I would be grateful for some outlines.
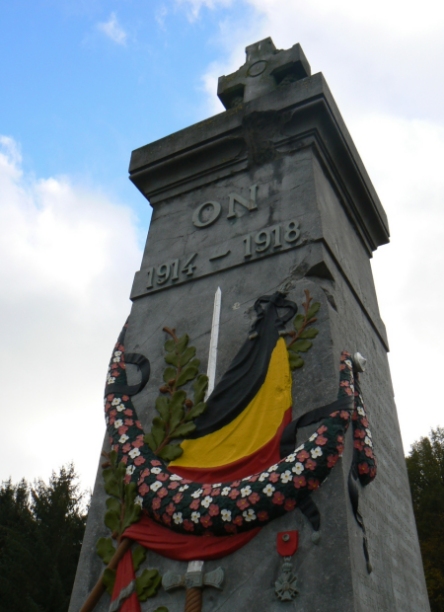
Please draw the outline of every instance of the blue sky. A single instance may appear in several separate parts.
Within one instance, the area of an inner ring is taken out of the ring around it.
[[[444,116],[442,67],[444,63],[444,10],[435,0],[424,0],[419,12],[415,4],[391,0],[360,3],[350,0],[122,0],[18,0],[0,3],[0,225],[2,229],[0,282],[6,288],[0,306],[3,374],[8,383],[3,389],[4,406],[13,406],[0,454],[0,479],[47,477],[52,470],[73,459],[86,487],[93,483],[104,426],[101,407],[103,380],[109,352],[130,307],[128,298],[133,275],[139,267],[150,216],[149,205],[129,181],[127,171],[131,150],[223,110],[216,96],[217,76],[231,72],[244,62],[244,46],[270,35],[279,49],[300,42],[314,72],[323,71],[389,217],[393,243],[376,251],[373,263],[382,316],[387,325],[391,347],[390,361],[405,448],[436,425],[443,424],[443,401],[431,382],[441,379],[441,344],[444,338],[443,310],[444,218]],[[413,369],[427,356],[428,385]],[[82,441],[68,434],[73,428],[82,432]],[[72,383],[81,379],[81,389]]]

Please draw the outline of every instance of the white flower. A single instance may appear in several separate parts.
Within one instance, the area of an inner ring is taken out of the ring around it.
[[[175,481],[182,480],[182,477],[176,474],[171,474],[170,476],[170,480]],[[160,468],[157,468],[159,471],[160,472]],[[151,470],[152,472],[154,471],[152,470]]]
[[[135,470],[135,466],[133,465],[131,465],[126,468],[126,474],[128,475],[132,475]]]
[[[241,495],[242,497],[246,497],[252,493],[252,491],[251,486],[247,485],[246,487],[241,488]]]
[[[287,483],[292,480],[292,475],[290,471],[288,470],[287,470],[281,474],[280,479],[283,483]]]
[[[115,377],[109,376],[107,378],[107,384],[113,384],[115,381]]]
[[[279,464],[275,464],[271,466],[268,469],[269,473],[271,471],[273,471],[277,470],[279,466],[277,465]]]
[[[263,490],[263,493],[269,497],[271,497],[274,491],[275,491],[275,487],[273,486],[270,483],[266,485]]]
[[[201,488],[199,488],[191,494],[192,497],[196,499],[199,498],[203,491]]]
[[[180,486],[178,490],[181,492],[183,492],[189,488],[189,485],[185,485],[187,484]]]
[[[193,523],[199,523],[200,513],[195,511],[191,513],[191,521],[195,522]]]
[[[343,362],[350,368],[352,368],[352,363],[350,359],[347,359]]]
[[[364,407],[358,406],[357,409],[358,414],[362,416],[365,416],[365,412],[363,408]]]
[[[221,512],[221,517],[223,521],[231,521],[231,512],[230,510],[222,509]]]
[[[353,393],[354,391],[354,386],[351,382],[349,385],[349,389],[350,388]]]
[[[242,513],[243,516],[246,522],[249,522],[256,519],[256,515],[253,509],[250,508]]]
[[[152,467],[154,468],[151,468],[150,472],[153,474],[157,474],[161,473],[161,468],[157,467]]]
[[[286,457],[286,461],[290,463],[291,463],[295,460],[296,456],[295,453],[293,453],[291,454]]]
[[[267,472],[263,472],[259,477],[258,481],[262,482],[269,478],[269,473]]]
[[[112,406],[116,406],[120,404],[121,402],[121,398],[114,398],[111,403]]]
[[[231,490],[232,489],[228,486],[227,486],[223,488],[221,492],[221,495],[228,496]]]
[[[318,436],[317,432],[313,434],[309,437],[309,441],[314,441],[317,437]]]
[[[220,487],[222,483],[213,483],[212,486],[213,489],[216,488]]]
[[[319,446],[311,450],[311,455],[313,459],[314,459],[323,455],[322,449]]]
[[[122,434],[120,438],[119,439],[119,443],[124,444],[129,438],[126,434]]]
[[[297,453],[302,450],[304,449],[304,444],[302,444],[297,448],[296,448],[294,452]]]
[[[298,462],[293,466],[292,471],[298,475],[300,475],[304,470],[304,466],[302,463]]]
[[[116,406],[116,410],[119,412],[121,412],[125,410],[125,405],[122,403]]]
[[[207,496],[201,501],[201,505],[205,507],[206,508],[208,508],[213,499],[211,496]]]
[[[134,501],[134,504],[136,504],[140,506],[142,506],[143,502],[143,498],[141,496],[137,496]]]
[[[156,491],[162,487],[162,482],[158,481],[155,481],[150,487],[152,491]]]
[[[128,453],[131,458],[134,459],[138,456],[140,455],[140,450],[138,448],[134,448]]]
[[[368,437],[371,438],[372,438],[372,436],[371,432],[367,427],[365,430]]]
[[[122,355],[122,351],[118,350],[114,352],[114,356],[116,356],[120,357]]]
[[[366,445],[370,446],[371,448],[373,445],[372,440],[367,436],[366,436],[364,441]]]
[[[115,423],[114,421],[114,426],[116,429],[120,428],[123,424],[123,420],[121,419],[116,419]]]
[[[182,513],[183,512],[177,512],[173,514],[173,520],[176,524],[180,524],[183,522]]]

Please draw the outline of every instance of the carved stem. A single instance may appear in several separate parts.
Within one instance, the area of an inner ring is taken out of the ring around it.
[[[103,575],[102,575],[91,592],[79,612],[92,612],[99,601],[105,589],[103,581]],[[106,569],[116,569],[119,562],[132,545],[133,540],[127,538],[123,538],[118,547],[114,555],[108,564]]]
[[[185,608],[184,612],[201,612],[202,608],[202,588],[193,587],[186,590],[186,597]]]

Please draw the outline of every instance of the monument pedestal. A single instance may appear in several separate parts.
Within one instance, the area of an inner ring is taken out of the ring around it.
[[[220,79],[218,93],[227,111],[133,152],[129,176],[154,209],[141,269],[136,273],[131,295],[133,302],[124,350],[145,355],[151,362],[150,383],[132,399],[145,431],[149,432],[165,366],[163,349],[166,326],[188,334],[204,367],[208,356],[215,290],[220,286],[222,293],[216,384],[248,335],[256,314],[252,306],[259,297],[280,291],[300,306],[306,289],[321,306],[315,323],[319,332],[310,351],[304,354],[305,365],[293,373],[293,418],[337,400],[340,352],[361,353],[368,359],[367,371],[360,378],[378,463],[378,476],[368,487],[360,488],[359,509],[365,521],[372,572],[368,573],[363,550],[362,532],[355,519],[349,497],[348,480],[354,445],[352,428],[347,431],[343,456],[320,488],[311,494],[322,516],[318,542],[311,524],[297,508],[267,525],[244,547],[221,559],[206,561],[205,572],[221,566],[225,573],[223,590],[203,589],[202,612],[230,612],[235,611],[277,612],[286,608],[307,612],[426,612],[429,608],[387,358],[388,344],[384,325],[380,318],[369,260],[374,249],[388,241],[387,218],[321,73],[313,75],[299,45],[287,51],[276,51],[270,38],[247,48],[247,62],[238,72]],[[110,534],[104,524],[105,496],[100,473],[96,485],[69,612],[78,612],[104,567],[94,550],[97,540]],[[274,588],[284,562],[277,549],[278,533],[299,531],[299,547],[291,559],[299,593],[289,602],[279,601]],[[156,598],[141,604],[143,612],[165,605],[170,612],[184,610],[185,592],[160,590]],[[144,567],[185,574],[186,564],[149,551]],[[303,441],[317,428],[313,424],[298,433],[298,443]],[[109,595],[104,595],[95,609],[99,612],[109,610]],[[129,382],[137,381],[138,372],[128,369]]]

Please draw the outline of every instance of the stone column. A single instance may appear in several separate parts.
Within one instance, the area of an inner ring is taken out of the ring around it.
[[[306,288],[321,304],[317,325],[319,334],[293,378],[293,417],[336,400],[340,351],[361,352],[368,360],[367,370],[360,378],[379,466],[376,480],[360,492],[360,509],[366,524],[372,573],[368,573],[362,547],[362,533],[355,520],[348,495],[347,482],[353,447],[352,432],[348,430],[344,455],[321,488],[312,495],[321,513],[320,542],[314,544],[312,526],[297,509],[264,527],[250,543],[226,558],[205,563],[209,571],[221,565],[226,573],[223,591],[203,591],[203,611],[276,612],[287,609],[309,612],[426,612],[429,608],[387,356],[388,340],[379,313],[369,259],[376,248],[389,240],[386,215],[321,72],[310,77],[310,67],[299,45],[278,52],[270,38],[247,47],[247,61],[236,73],[219,78],[218,94],[227,111],[132,152],[129,177],[154,208],[141,268],[135,275],[131,296],[133,302],[125,350],[145,354],[151,362],[151,378],[146,388],[133,400],[145,430],[149,430],[165,364],[163,358],[164,326],[175,327],[180,334],[188,333],[205,367],[208,355],[214,295],[218,285],[223,290],[216,383],[244,341],[254,316],[253,305],[257,297],[283,291],[300,306]],[[99,473],[69,612],[77,612],[104,567],[94,552],[96,540],[107,533],[103,523],[105,497]],[[290,603],[278,601],[274,585],[283,562],[276,549],[277,532],[298,529],[300,545],[292,560],[300,594]],[[183,610],[184,591],[168,592],[161,590],[156,598],[141,605],[148,612],[163,604],[172,612]],[[185,573],[187,565],[150,552],[145,566]],[[105,594],[96,609],[100,612],[108,609],[109,597]],[[299,436],[300,442],[313,432],[313,425]]]

